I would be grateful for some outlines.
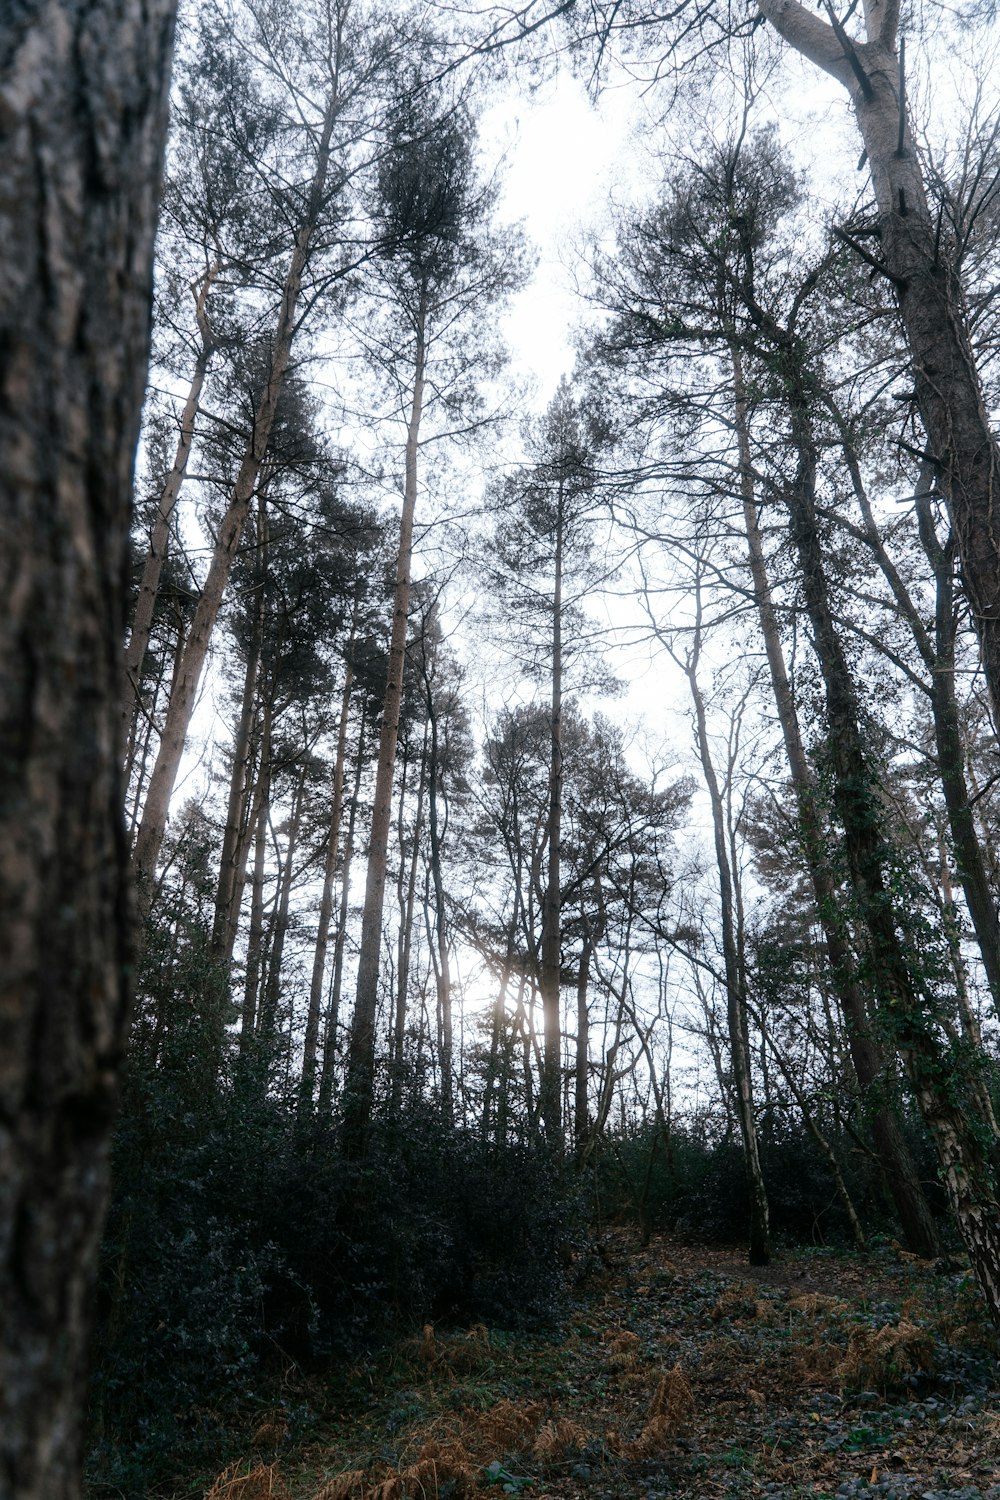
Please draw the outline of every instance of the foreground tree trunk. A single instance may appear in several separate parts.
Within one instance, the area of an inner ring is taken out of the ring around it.
[[[96,0],[86,5],[49,0],[0,17],[0,533],[0,1033],[0,1492],[6,1500],[73,1500],[81,1494],[81,1429],[92,1287],[106,1198],[108,1142],[128,1010],[129,914],[121,764],[122,658],[132,470],[148,351],[152,257],[173,19],[172,0]]]

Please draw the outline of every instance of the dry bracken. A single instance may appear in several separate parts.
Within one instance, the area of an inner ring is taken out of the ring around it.
[[[641,1341],[634,1332],[621,1331],[610,1338],[608,1342],[609,1354],[609,1362],[617,1371],[633,1369],[639,1362],[641,1355]]]
[[[544,1462],[550,1462],[565,1457],[569,1452],[582,1450],[588,1440],[588,1434],[579,1424],[569,1418],[557,1418],[545,1422],[535,1440],[532,1451],[536,1457]]]
[[[205,1500],[291,1500],[290,1494],[278,1470],[276,1465],[255,1465],[242,1460],[229,1466],[219,1474],[205,1496]]]
[[[311,1497],[311,1500],[364,1500],[364,1472],[360,1470],[351,1470],[336,1476]]]
[[[898,1324],[875,1329],[862,1326],[851,1330],[846,1354],[834,1371],[842,1386],[856,1388],[884,1388],[898,1383],[902,1376],[918,1371],[927,1371],[933,1367],[933,1342],[929,1332],[902,1318]]]

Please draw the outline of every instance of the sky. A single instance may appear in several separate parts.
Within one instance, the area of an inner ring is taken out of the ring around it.
[[[630,131],[635,112],[635,99],[623,93],[605,95],[595,109],[581,81],[562,71],[530,98],[512,96],[489,111],[481,124],[484,155],[505,158],[500,212],[508,222],[521,222],[538,252],[538,265],[528,287],[514,298],[503,328],[518,365],[537,381],[537,405],[546,405],[563,374],[571,371],[574,357],[569,336],[584,310],[573,284],[574,244],[607,227],[609,200],[629,196]]]

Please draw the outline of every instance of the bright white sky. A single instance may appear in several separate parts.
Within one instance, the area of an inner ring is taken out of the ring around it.
[[[538,405],[546,405],[562,375],[572,369],[571,329],[585,311],[572,283],[573,246],[607,223],[609,201],[627,196],[630,120],[635,100],[623,93],[605,95],[598,110],[591,105],[582,82],[562,71],[531,98],[512,98],[491,109],[482,122],[481,135],[486,156],[503,156],[507,162],[500,210],[506,220],[521,221],[540,258],[530,285],[515,298],[504,329],[518,364],[533,374],[538,384]]]

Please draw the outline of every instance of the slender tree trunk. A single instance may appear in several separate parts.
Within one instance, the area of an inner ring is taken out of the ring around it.
[[[771,1255],[768,1204],[759,1155],[746,1020],[745,978],[738,955],[733,876],[729,856],[724,805],[711,753],[704,700],[697,674],[700,645],[700,599],[692,652],[685,666],[694,703],[697,745],[711,804],[720,893],[723,953],[727,996],[727,1016],[734,1092],[738,1113],[750,1204],[749,1257],[751,1264],[768,1264]]]
[[[563,773],[562,725],[563,667],[562,621],[563,557],[563,494],[560,480],[555,537],[552,611],[549,786],[546,837],[547,876],[543,903],[540,978],[544,1028],[544,1052],[540,1093],[541,1114],[547,1138],[554,1147],[561,1145],[562,1012],[561,997],[561,857]]]
[[[589,988],[592,941],[588,925],[585,921],[583,945],[580,953],[576,995],[577,1008],[576,1051],[574,1074],[574,1135],[578,1162],[589,1131],[589,1079],[590,1067]]]
[[[291,893],[294,879],[294,865],[301,827],[308,767],[304,765],[300,772],[294,793],[288,827],[286,853],[280,869],[272,920],[264,1001],[258,1026],[258,1035],[269,1052],[274,1048],[277,1031],[277,1023],[281,994],[282,971],[285,942],[288,930]]]
[[[324,1030],[318,1107],[321,1118],[327,1118],[332,1105],[337,1040],[349,911],[350,882],[362,772],[365,764],[365,732],[367,721],[367,706],[362,698],[362,709],[358,732],[358,744],[341,871],[341,891],[331,984]]]
[[[504,1062],[504,1042],[507,1031],[506,1018],[506,1000],[513,968],[515,949],[516,917],[513,915],[507,928],[505,953],[500,975],[497,997],[493,1007],[490,1034],[490,1048],[486,1069],[481,1121],[481,1132],[484,1141],[489,1139],[491,1114],[494,1096],[497,1090],[499,1071]],[[495,1138],[498,1144],[503,1140],[498,1129]]]
[[[345,677],[338,731],[332,792],[331,819],[325,861],[316,943],[314,951],[300,1085],[300,1112],[306,1112],[312,1109],[323,988],[333,902],[333,893],[340,839],[340,828],[343,810],[347,731],[353,683],[351,656],[357,623],[357,611],[355,607],[350,637],[345,654]]]
[[[847,424],[833,401],[827,401],[841,431],[843,449],[863,521],[863,535],[876,558],[901,613],[909,625],[917,650],[931,678],[930,697],[938,764],[957,867],[995,1007],[1000,1011],[1000,926],[969,793],[959,707],[955,687],[955,652],[957,625],[955,606],[955,542],[952,534],[943,546],[938,539],[930,500],[934,489],[934,465],[926,460],[922,463],[914,499],[919,538],[936,580],[934,635],[929,634],[906,586],[885,551],[867,495]]]
[[[835,1153],[829,1141],[819,1127],[795,1076],[794,1071],[766,1029],[763,1017],[758,1017],[758,1024],[766,1045],[770,1050],[784,1079],[796,1101],[802,1119],[828,1164],[838,1194],[849,1222],[856,1250],[861,1254],[867,1254],[867,1246],[862,1226]]]
[[[425,724],[421,751],[413,830],[408,860],[404,832],[404,811],[406,768],[404,764],[400,787],[398,828],[399,860],[398,900],[400,920],[397,949],[397,964],[393,1051],[392,1105],[397,1114],[401,1108],[406,1028],[417,881],[423,825],[427,778],[427,728]]]
[[[935,656],[932,680],[932,705],[938,761],[958,875],[970,915],[995,1009],[1000,1013],[1000,925],[983,850],[973,814],[972,799],[966,777],[966,758],[955,686],[955,622],[953,561],[951,541],[942,547],[936,533],[930,501],[930,475],[923,471],[916,498],[918,526],[923,548],[934,570],[936,585],[935,622]]]
[[[800,836],[823,932],[833,981],[842,1012],[855,1074],[871,1115],[872,1134],[909,1249],[927,1259],[939,1253],[939,1238],[913,1160],[889,1100],[894,1087],[885,1057],[873,1038],[867,1003],[857,976],[855,959],[845,935],[840,901],[824,844],[824,837],[814,778],[802,742],[794,696],[787,671],[758,522],[749,439],[745,381],[740,350],[732,344],[736,430],[739,448],[740,486],[751,576],[775,703],[796,799]]]
[[[149,911],[155,869],[167,821],[169,807],[208,650],[246,518],[270,440],[271,432],[287,369],[297,325],[299,298],[325,193],[330,161],[330,143],[339,102],[335,95],[328,102],[306,214],[300,226],[282,292],[281,304],[272,340],[266,380],[254,410],[252,431],[227,510],[217,533],[212,558],[191,625],[178,680],[172,693],[135,845],[133,862],[140,913]]]
[[[130,636],[125,653],[126,690],[123,717],[126,730],[138,711],[143,666],[148,645],[163,566],[167,555],[171,522],[186,474],[204,382],[215,346],[206,311],[207,298],[221,267],[218,258],[192,285],[200,343],[188,392],[179,421],[178,437],[173,464],[162,486],[138,592]]]
[[[431,684],[427,677],[425,660],[425,684],[429,731],[428,800],[429,861],[434,893],[433,950],[436,954],[435,975],[440,1042],[441,1086],[441,1103],[444,1119],[451,1123],[454,1111],[453,1086],[453,1025],[449,950],[445,901],[442,853],[447,821],[439,815],[439,796],[442,773],[439,748],[438,717]]]
[[[0,1491],[6,1500],[77,1500],[81,1493],[82,1423],[97,1254],[107,1195],[108,1146],[128,1016],[132,942],[123,807],[122,664],[132,474],[149,345],[151,268],[164,136],[173,15],[171,0],[96,0],[88,5],[45,0],[6,8],[0,26],[0,606],[0,1395]]]
[[[413,383],[405,451],[405,475],[390,648],[375,789],[355,1005],[351,1031],[344,1104],[344,1145],[349,1155],[363,1155],[373,1106],[375,1071],[375,1031],[383,906],[387,872],[393,777],[400,715],[410,591],[414,514],[417,490],[418,438],[424,399],[426,294],[422,294],[418,308]]]
[[[941,477],[954,522],[965,590],[969,599],[996,721],[1000,724],[1000,514],[995,500],[1000,491],[1000,450],[992,430],[973,351],[966,302],[953,251],[931,211],[908,124],[904,73],[898,40],[899,0],[865,0],[866,41],[852,42],[795,0],[759,0],[760,11],[792,47],[847,87],[864,144],[878,208],[878,237],[885,271],[894,288],[911,361],[916,401],[927,437],[931,459]]]
[[[238,897],[242,864],[246,849],[244,837],[252,778],[252,750],[254,721],[258,711],[258,680],[263,644],[266,599],[265,580],[267,549],[267,522],[264,496],[262,491],[258,497],[255,581],[256,597],[250,641],[248,645],[240,713],[235,735],[226,824],[224,832],[216,897],[212,939],[212,955],[226,964],[231,961],[238,923]]]
[[[243,1004],[239,1051],[242,1059],[249,1055],[256,1032],[256,1021],[264,943],[264,884],[266,865],[267,833],[270,810],[271,755],[269,713],[266,709],[261,739],[261,758],[257,791],[258,803],[255,822],[255,852],[251,891],[250,923],[248,932]]]

